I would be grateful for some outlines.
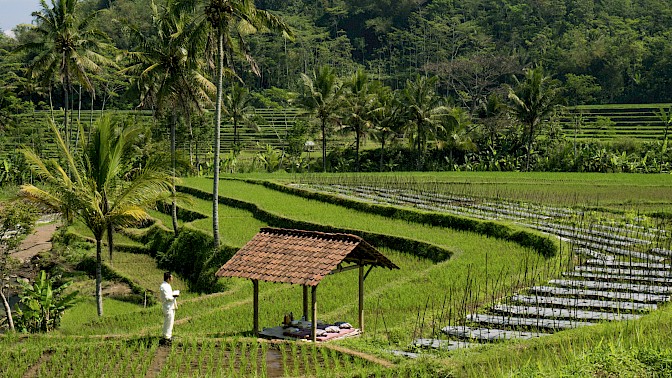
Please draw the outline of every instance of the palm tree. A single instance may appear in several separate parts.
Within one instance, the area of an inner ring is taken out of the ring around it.
[[[543,66],[538,66],[532,69],[526,69],[524,82],[514,76],[515,88],[508,87],[508,97],[511,103],[510,108],[515,117],[525,126],[525,132],[524,141],[526,148],[526,170],[529,171],[532,146],[540,125],[544,120],[552,115],[563,100],[561,96],[561,88],[559,82],[544,74]]]
[[[301,101],[302,105],[308,110],[314,113],[320,122],[322,137],[322,153],[323,171],[326,172],[326,144],[329,125],[337,120],[336,114],[342,105],[342,88],[337,82],[337,78],[333,69],[328,66],[322,66],[314,75],[313,79],[302,73],[301,75],[304,91]]]
[[[418,155],[418,167],[419,169],[426,149],[427,143],[432,136],[436,135],[442,124],[449,112],[448,108],[442,104],[442,100],[436,93],[435,88],[438,78],[434,77],[429,78],[422,76],[418,76],[415,81],[407,80],[405,88],[402,93],[402,103],[405,110],[405,114],[407,121],[406,126],[406,136],[409,140],[411,148],[415,149]]]
[[[401,104],[395,93],[389,87],[385,86],[378,89],[377,94],[377,101],[375,109],[371,110],[374,121],[372,134],[374,139],[380,141],[381,145],[381,153],[379,165],[379,171],[383,171],[384,164],[385,146],[387,142],[395,138],[403,123],[402,110]]]
[[[136,136],[140,133],[140,129],[136,124],[120,130],[108,117],[103,117],[97,122],[90,142],[80,151],[71,150],[61,137],[54,123],[50,123],[63,165],[54,160],[44,161],[33,150],[22,150],[32,171],[40,177],[45,186],[41,188],[28,184],[21,187],[21,195],[28,199],[81,220],[92,233],[96,243],[96,289],[97,311],[99,316],[103,315],[102,296],[102,238],[109,225],[118,226],[126,226],[149,217],[144,209],[165,196],[170,187],[170,177],[161,168],[160,162],[150,160],[140,172],[136,174],[128,181],[122,179],[129,170],[128,159],[128,150]]]
[[[140,31],[134,30],[135,35],[141,40],[141,51],[127,53],[134,63],[121,72],[134,74],[136,84],[141,94],[141,106],[155,106],[157,110],[156,115],[161,116],[167,115],[170,119],[171,161],[173,180],[175,180],[176,152],[176,126],[180,114],[189,115],[194,108],[200,114],[203,110],[202,105],[210,102],[209,94],[214,92],[214,85],[201,74],[201,62],[193,56],[189,56],[186,44],[188,40],[184,32],[186,21],[185,16],[174,11],[174,0],[168,0],[163,11],[159,11],[157,6],[152,2],[153,23],[157,33],[157,41],[142,35]],[[178,235],[177,208],[174,183],[172,189],[173,194],[171,210],[174,233]]]
[[[223,111],[232,123],[234,128],[234,146],[238,146],[239,142],[238,129],[242,125],[240,124],[246,125],[256,130],[257,128],[251,120],[250,115],[251,110],[253,110],[252,101],[252,97],[249,96],[249,90],[241,85],[237,82],[233,82],[230,91],[223,99]]]
[[[40,38],[18,46],[16,51],[31,51],[37,53],[28,66],[31,78],[41,77],[43,81],[47,81],[56,75],[63,88],[64,113],[64,127],[67,145],[69,144],[70,132],[68,124],[68,110],[73,81],[77,82],[82,85],[90,92],[94,93],[94,87],[90,79],[90,74],[100,72],[102,65],[115,65],[112,61],[99,53],[110,48],[103,41],[105,37],[98,31],[89,26],[97,13],[84,16],[78,13],[79,0],[51,0],[51,5],[47,4],[46,0],[40,0],[41,10],[32,14],[36,19],[36,25],[33,30]]]
[[[371,88],[373,86],[364,70],[358,69],[346,85],[350,92],[345,97],[346,108],[347,110],[346,121],[355,133],[356,167],[356,171],[360,170],[359,152],[361,140],[366,136],[372,126],[372,117],[371,112],[374,108],[375,97]]]
[[[255,74],[260,75],[259,69],[250,53],[244,37],[259,30],[264,31],[268,30],[280,32],[284,32],[287,36],[292,36],[289,28],[280,19],[269,12],[264,10],[257,9],[253,0],[177,0],[178,7],[176,11],[187,10],[193,11],[195,16],[190,26],[190,33],[193,46],[198,49],[205,45],[215,45],[215,79],[216,93],[214,123],[215,127],[214,138],[213,191],[213,227],[214,247],[219,248],[218,194],[219,184],[220,152],[220,137],[223,89],[223,83],[225,71],[230,76],[236,76],[233,64],[233,58],[235,54],[242,55],[246,60]]]
[[[453,164],[453,151],[472,151],[476,150],[476,146],[471,137],[471,133],[473,129],[469,127],[472,123],[470,112],[463,108],[459,107],[455,107],[450,109],[441,127],[439,128],[437,136],[437,148],[441,149],[446,148],[450,148],[450,163]]]

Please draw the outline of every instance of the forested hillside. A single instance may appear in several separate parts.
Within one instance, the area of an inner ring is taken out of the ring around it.
[[[11,131],[8,152],[37,134],[16,136],[27,128],[19,121],[45,117],[14,117],[19,113],[44,112],[63,120],[64,133],[75,139],[71,125],[92,123],[94,116],[81,110],[150,110],[159,126],[151,128],[156,137],[166,139],[171,125],[177,127],[177,149],[189,153],[192,166],[199,167],[198,156],[213,153],[212,130],[217,78],[216,30],[224,30],[222,124],[228,129],[219,150],[231,152],[231,164],[242,150],[258,153],[265,170],[286,169],[283,158],[295,169],[350,170],[437,170],[455,169],[615,171],[666,171],[667,136],[672,120],[668,110],[672,97],[672,0],[549,1],[545,0],[286,0],[261,0],[253,2],[268,18],[256,27],[246,21],[213,26],[243,1],[141,0],[52,0],[35,17],[34,25],[20,25],[14,30],[16,38],[0,35],[0,128]],[[586,110],[585,105],[647,104],[646,109]],[[312,139],[321,161],[312,162],[301,146]],[[305,109],[299,126],[280,109]],[[281,126],[256,111],[264,107],[282,112],[271,116],[285,121]],[[72,4],[68,18],[58,21],[58,4]],[[379,145],[380,150],[360,158],[360,148],[365,154]],[[52,49],[60,41],[66,41],[62,51]],[[251,135],[259,131],[276,139]]]
[[[553,1],[541,0],[469,0],[463,1],[377,0],[295,1],[262,1],[258,4],[288,16],[288,21],[301,32],[295,43],[290,43],[275,56],[266,55],[269,60],[265,83],[283,87],[286,72],[300,72],[313,65],[328,62],[348,71],[350,65],[362,65],[394,86],[419,73],[439,76],[444,90],[467,101],[485,95],[512,74],[533,63],[541,63],[557,78],[562,80],[570,92],[570,104],[615,102],[626,103],[670,102],[672,94],[669,90],[672,76],[672,5],[671,1],[641,0],[588,1],[578,0]],[[278,50],[259,43],[260,52]],[[315,45],[326,40],[331,47]]]
[[[260,34],[250,39],[250,48],[261,69],[261,77],[246,77],[246,83],[256,89],[275,87],[297,89],[299,73],[307,73],[324,64],[335,66],[341,75],[362,67],[394,88],[400,88],[406,80],[419,73],[439,76],[442,90],[466,102],[485,96],[527,65],[541,64],[556,78],[560,79],[571,94],[567,96],[571,104],[616,103],[664,103],[672,101],[672,5],[669,0],[550,1],[544,0],[435,0],[431,1],[413,0],[265,0],[256,2],[258,8],[270,10],[281,17],[295,32],[294,41]],[[109,36],[113,45],[122,50],[132,50],[140,42],[132,38],[129,28],[134,27],[151,35],[151,0],[86,0],[79,11],[105,10],[96,20],[98,27]],[[32,38],[31,33],[20,26],[17,31],[18,42]],[[14,43],[3,37],[2,44],[6,47]],[[1,58],[6,69],[7,59],[3,54]],[[114,88],[117,94],[124,94],[120,88]]]

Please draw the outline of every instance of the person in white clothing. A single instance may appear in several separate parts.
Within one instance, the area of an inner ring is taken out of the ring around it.
[[[173,291],[171,285],[172,280],[173,278],[171,272],[164,272],[164,281],[160,286],[160,297],[164,316],[163,331],[161,342],[164,345],[170,345],[172,341],[172,333],[174,322],[175,311],[177,307],[176,298],[180,291]]]

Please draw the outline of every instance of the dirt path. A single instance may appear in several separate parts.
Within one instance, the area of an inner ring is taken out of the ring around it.
[[[149,367],[145,377],[150,378],[158,377],[166,361],[168,355],[170,351],[170,347],[164,346],[159,346],[156,351],[156,353]]]
[[[51,239],[58,226],[58,223],[47,223],[49,224],[38,225],[33,233],[27,236],[22,242],[17,252],[12,253],[12,257],[22,262],[22,263],[28,261],[41,252],[49,250],[52,246]]]
[[[43,353],[39,360],[26,371],[23,376],[25,378],[35,378],[39,377],[40,369],[42,365],[47,363],[55,352],[48,350]]]

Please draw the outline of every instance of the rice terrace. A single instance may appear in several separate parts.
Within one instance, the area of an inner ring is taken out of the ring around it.
[[[322,346],[303,342],[271,342],[251,337],[251,287],[249,280],[226,279],[218,283],[222,290],[209,295],[190,293],[181,298],[176,323],[176,342],[168,349],[158,346],[161,311],[113,294],[105,297],[105,317],[96,318],[94,298],[88,295],[64,313],[59,329],[44,336],[4,336],[2,355],[5,376],[51,375],[210,376],[390,376],[450,374],[476,376],[506,375],[517,370],[545,374],[557,368],[569,371],[605,358],[642,367],[655,361],[653,367],[665,371],[670,269],[669,223],[665,217],[651,216],[650,207],[669,212],[670,176],[521,173],[447,173],[443,174],[364,175],[282,175],[260,181],[259,176],[225,179],[220,182],[220,214],[223,244],[239,248],[263,226],[285,226],[357,234],[376,243],[401,269],[397,271],[375,269],[366,280],[366,331],[361,336]],[[106,261],[106,283],[131,281],[145,290],[154,290],[162,271],[152,263],[152,246],[142,242],[152,233],[168,232],[169,216],[153,211],[154,223],[116,233],[114,262]],[[320,285],[320,313],[324,321],[356,320],[356,273],[348,272],[328,277]],[[178,187],[189,210],[180,220],[182,243],[193,243],[209,231],[207,191],[212,182],[208,179],[188,178]],[[287,311],[301,312],[299,287],[261,283],[261,327],[277,326]],[[66,232],[68,238],[86,240],[85,232],[75,222]],[[92,292],[88,279],[78,280],[81,292]],[[176,286],[188,290],[189,284],[181,280]],[[524,236],[516,236],[520,230],[535,230]]]
[[[669,145],[672,122],[672,1],[400,0],[42,0],[3,2],[0,17],[0,377],[400,377],[671,377],[672,371],[672,151]]]

